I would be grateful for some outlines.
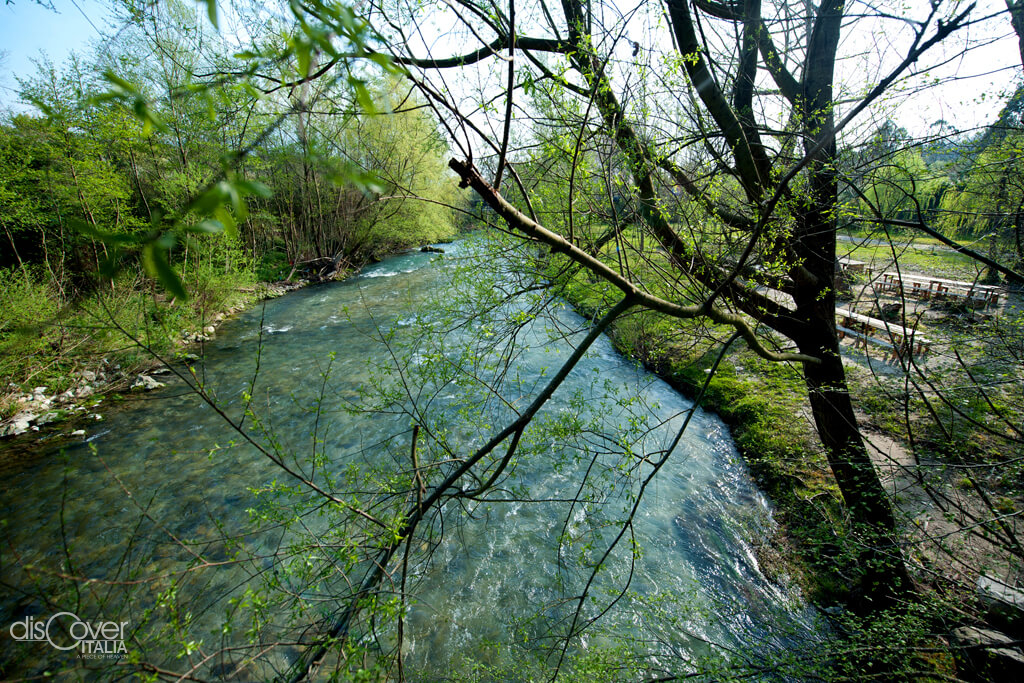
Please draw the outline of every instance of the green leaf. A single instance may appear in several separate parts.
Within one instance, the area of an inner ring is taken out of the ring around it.
[[[222,195],[225,199],[230,201],[231,206],[238,218],[243,220],[247,214],[247,209],[242,195],[234,184],[226,180],[218,183]]]
[[[174,247],[177,243],[177,236],[172,232],[163,232],[154,242],[156,245],[166,251],[168,251]]]
[[[40,110],[43,114],[49,118],[53,118],[54,113],[52,108],[41,99],[30,95],[26,99],[33,105]]]
[[[120,91],[120,94],[137,94],[138,92],[136,87],[126,80],[116,75],[113,71],[108,69],[103,72],[102,78],[114,86],[114,91]]]
[[[208,190],[194,200],[189,208],[204,216],[211,215],[215,210],[219,206],[223,203],[226,198],[222,188],[225,183],[221,182],[208,189]]]
[[[211,23],[215,28],[219,28],[218,24],[217,7],[216,0],[205,0],[207,7],[207,11],[209,19]]]
[[[296,36],[291,42],[297,61],[297,71],[300,78],[305,78],[309,73],[309,69],[311,61],[311,46],[309,42]]]
[[[234,239],[238,237],[238,232],[236,222],[230,211],[223,207],[221,207],[216,210],[215,214],[222,226],[226,235],[231,238]]]
[[[226,228],[225,224],[221,221],[211,219],[207,219],[187,228],[191,232],[214,234],[224,232]]]
[[[393,73],[400,70],[400,69],[389,56],[378,52],[373,52],[368,55],[368,59],[377,64],[387,71]]]
[[[256,181],[241,179],[235,181],[236,187],[246,195],[253,195],[265,198],[270,198],[273,194],[271,189],[263,183]]]
[[[368,113],[376,113],[376,108],[369,90],[367,88],[364,80],[350,76],[348,80],[354,91],[356,99],[360,106]]]
[[[168,292],[179,299],[187,300],[187,294],[178,275],[170,265],[167,259],[167,251],[154,242],[145,245],[143,252],[143,264],[146,270],[151,276],[155,277]]]
[[[140,96],[134,102],[133,110],[136,116],[143,124],[143,133],[147,136],[151,133],[154,128],[162,132],[168,131],[166,125],[153,113],[145,99]]]

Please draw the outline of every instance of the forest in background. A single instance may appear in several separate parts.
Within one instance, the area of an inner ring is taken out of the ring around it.
[[[197,85],[202,74],[244,68],[245,64],[191,5],[170,3],[165,14],[121,13],[124,24],[115,38],[62,64],[39,60],[36,73],[20,78],[20,99],[31,111],[4,114],[0,123],[0,223],[4,245],[0,255],[0,375],[7,378],[0,418],[10,417],[17,408],[13,396],[43,384],[58,393],[70,387],[74,373],[89,369],[126,345],[118,325],[162,352],[175,351],[174,341],[209,324],[214,315],[234,305],[259,283],[309,276],[332,279],[395,250],[450,239],[456,233],[456,185],[444,165],[447,145],[417,94],[396,75],[374,66],[359,78],[370,108],[362,107],[336,85],[325,81],[263,93],[239,83],[214,90]],[[144,122],[133,103],[110,95],[126,86],[146,102]],[[160,236],[163,249],[138,244]],[[160,283],[161,274],[170,276],[171,292]]]

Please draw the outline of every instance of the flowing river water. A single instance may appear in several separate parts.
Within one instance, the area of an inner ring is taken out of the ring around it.
[[[218,412],[172,375],[160,376],[169,386],[124,403],[87,428],[87,436],[32,450],[32,457],[7,458],[0,504],[0,614],[4,614],[0,677],[28,676],[66,669],[90,678],[117,677],[127,662],[116,657],[78,658],[47,643],[13,638],[8,624],[35,624],[64,609],[84,621],[110,620],[147,630],[125,638],[143,657],[181,671],[183,661],[201,661],[196,674],[208,679],[262,680],[294,663],[304,646],[268,647],[262,665],[234,666],[241,657],[202,657],[247,636],[238,614],[266,589],[285,533],[272,524],[252,522],[260,500],[274,484],[294,485],[275,463],[240,441]],[[602,336],[539,415],[549,432],[524,437],[523,457],[492,501],[475,501],[443,511],[444,533],[433,533],[429,553],[413,561],[416,588],[403,633],[405,672],[411,680],[438,680],[474,664],[491,667],[491,678],[516,669],[515,660],[558,652],[549,636],[568,623],[590,567],[614,536],[652,462],[671,444],[692,404],[665,384],[624,358]],[[648,486],[628,533],[596,577],[583,619],[609,608],[603,618],[570,643],[573,657],[625,643],[645,656],[652,671],[693,667],[715,655],[731,661],[761,661],[826,637],[814,614],[779,577],[765,578],[755,549],[772,533],[771,513],[718,417],[698,410],[666,464]],[[414,310],[446,285],[442,275],[472,249],[459,242],[443,257],[418,252],[393,257],[344,282],[308,288],[264,303],[225,323],[205,349],[198,376],[226,416],[238,421],[248,391],[262,419],[260,443],[273,442],[280,453],[320,453],[322,469],[368,468],[409,449],[409,415],[337,409],[373,395],[380,385],[403,386],[432,358],[465,356],[465,349],[412,346],[401,382],[378,369],[399,357],[399,337],[413,335],[427,324]],[[586,330],[587,322],[563,305],[545,324],[523,325],[511,362],[503,364],[501,400],[481,399],[470,412],[454,396],[460,383],[432,380],[435,392],[413,388],[411,394],[443,415],[455,440],[462,439],[469,451],[496,431],[542,386]],[[480,317],[461,334],[487,339],[486,320]],[[300,526],[313,535],[330,524],[308,518]],[[555,438],[568,423],[585,425],[566,441]],[[147,638],[174,645],[165,651],[144,644]],[[376,337],[389,328],[397,331],[386,346]],[[277,589],[304,591],[282,578]],[[506,318],[526,309],[500,309]],[[622,462],[640,463],[625,473]]]

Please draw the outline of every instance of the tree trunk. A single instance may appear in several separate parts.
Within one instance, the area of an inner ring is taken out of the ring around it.
[[[896,524],[891,505],[868,453],[855,417],[840,356],[834,325],[834,311],[808,322],[812,331],[806,346],[801,345],[801,351],[826,359],[822,364],[805,364],[804,375],[813,416],[819,437],[823,445],[832,471],[849,512],[854,534],[861,549],[857,564],[861,571],[860,584],[854,592],[859,599],[854,605],[865,612],[891,606],[901,597],[909,594],[913,587],[896,541]]]
[[[1010,14],[1011,24],[1018,38],[1018,45],[1022,66],[1024,66],[1024,0],[1005,0],[1006,6]]]

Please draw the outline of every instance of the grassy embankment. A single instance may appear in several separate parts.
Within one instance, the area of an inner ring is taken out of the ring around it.
[[[169,360],[189,354],[190,344],[207,337],[222,319],[257,300],[280,293],[266,283],[284,278],[291,269],[282,253],[266,255],[258,265],[238,254],[228,268],[208,262],[180,273],[190,299],[183,301],[170,298],[154,283],[132,267],[82,293],[73,294],[40,266],[30,266],[0,271],[0,375],[6,379],[0,391],[0,424],[20,414],[49,415],[39,423],[51,422],[99,402],[106,393],[125,391],[138,374],[156,366],[156,356]]]

